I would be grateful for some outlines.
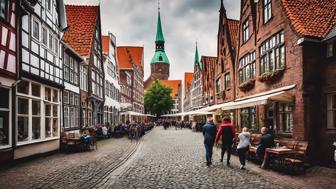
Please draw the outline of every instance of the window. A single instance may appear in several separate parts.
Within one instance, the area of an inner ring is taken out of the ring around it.
[[[43,27],[42,27],[42,42],[46,47],[48,42],[48,38],[47,29]]]
[[[243,41],[244,43],[248,40],[250,35],[249,32],[249,19],[248,19],[244,22],[243,27]]]
[[[260,48],[260,66],[261,74],[271,72],[275,72],[273,71],[284,69],[285,65],[285,51],[284,38],[284,34],[283,30],[272,37],[268,39],[263,43],[262,44]]]
[[[45,7],[46,5],[47,10],[51,11],[52,1],[53,0],[45,0],[45,5],[46,3]]]
[[[291,104],[279,103],[278,107],[279,117],[279,125],[277,129],[279,132],[286,133],[290,133],[292,132],[293,124],[293,107]]]
[[[1,87],[0,88],[0,95],[2,99],[0,102],[0,148],[3,147],[4,147],[10,144],[10,139],[11,135],[10,134],[10,124],[9,120],[10,116],[10,94],[9,89]]]
[[[81,79],[80,82],[80,86],[82,90],[87,91],[88,89],[88,76],[87,67],[83,65],[80,65],[80,75]]]
[[[332,94],[327,96],[327,128],[330,129],[336,129],[336,94]]]
[[[91,73],[92,77],[92,93],[97,96],[102,98],[103,92],[102,93],[103,89],[103,81],[102,76],[97,73],[96,73],[93,69]]]
[[[58,136],[59,126],[58,122],[59,118],[58,90],[45,87],[37,83],[33,83],[28,81],[21,81],[17,88],[17,141],[23,143],[38,141],[49,138],[53,138]],[[24,90],[20,90],[28,88],[28,93]],[[41,94],[41,89],[45,91]]]
[[[33,32],[32,33],[34,38],[38,40],[39,40],[40,31],[39,28],[40,30],[40,25],[38,21],[35,19],[33,19],[33,21],[32,28],[33,26],[32,30]]]
[[[251,79],[255,78],[256,74],[256,52],[252,52],[242,57],[239,62],[239,82],[240,84],[245,82]]]
[[[244,108],[246,109],[241,109],[240,115],[241,127],[241,128],[246,127],[250,129],[251,130],[258,131],[259,129],[257,125],[256,112],[256,108]]]
[[[268,22],[271,19],[272,15],[272,0],[263,0],[263,8],[264,20],[264,24]]]
[[[7,20],[8,12],[8,0],[0,0],[0,18]]]
[[[110,86],[108,81],[106,79],[105,88],[105,96],[110,97],[110,93],[109,92]]]
[[[216,93],[218,97],[221,91],[221,79],[220,78],[216,80]]]
[[[52,50],[53,50],[53,36],[50,32],[49,34],[49,49]]]
[[[75,85],[78,85],[78,62],[66,53],[64,53],[64,79],[65,81]]]
[[[334,44],[333,43],[329,43],[328,45],[327,43],[327,50],[326,57],[328,58],[333,56],[334,54]]]
[[[225,74],[225,89],[230,89],[231,87],[230,73],[226,73],[228,74]]]

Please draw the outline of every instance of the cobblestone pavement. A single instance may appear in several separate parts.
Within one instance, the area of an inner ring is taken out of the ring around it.
[[[65,188],[93,188],[93,187],[103,183],[103,179],[111,172],[122,164],[136,151],[138,144],[136,141],[131,141],[126,138],[121,138],[119,139],[111,139],[98,142],[98,150],[89,152],[69,154],[58,154],[41,158],[16,165],[15,167],[8,168],[0,171],[0,189],[7,189],[46,188],[50,189],[53,188],[67,189]]]
[[[116,179],[112,179],[100,187],[105,188],[250,188],[297,188],[294,186],[290,186],[283,182],[267,178],[259,174],[247,171],[239,170],[236,166],[228,167],[219,162],[218,150],[216,150],[216,157],[214,157],[214,165],[209,168],[205,166],[205,161],[202,135],[199,133],[195,133],[188,130],[176,130],[174,129],[164,130],[160,127],[153,130],[149,135],[144,138],[137,152],[134,156],[134,159]]]

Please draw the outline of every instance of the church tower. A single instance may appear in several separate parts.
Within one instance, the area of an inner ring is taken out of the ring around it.
[[[151,76],[154,81],[158,79],[161,80],[168,80],[169,76],[169,71],[170,63],[168,58],[165,52],[165,41],[162,28],[161,22],[160,11],[160,6],[158,9],[158,14],[157,29],[155,45],[155,53],[151,61]]]

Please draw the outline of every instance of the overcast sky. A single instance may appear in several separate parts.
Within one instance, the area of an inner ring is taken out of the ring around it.
[[[193,65],[195,49],[195,42],[198,41],[199,51],[200,55],[211,56],[216,56],[218,23],[219,16],[220,0],[161,0],[161,18],[166,42],[165,45],[167,55],[170,61],[170,79],[179,79],[183,80],[184,72],[193,71]],[[87,4],[91,5],[100,3],[101,7],[102,31],[104,35],[109,31],[116,35],[118,46],[126,45],[137,46],[144,46],[145,50],[145,81],[150,73],[150,62],[155,50],[155,41],[157,17],[157,0],[64,0],[68,4]],[[229,18],[239,18],[239,0],[224,0],[224,4]]]

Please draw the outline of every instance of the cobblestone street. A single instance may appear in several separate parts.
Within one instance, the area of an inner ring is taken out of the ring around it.
[[[104,185],[113,188],[294,188],[274,179],[268,179],[258,174],[239,170],[237,166],[228,167],[219,162],[218,150],[215,150],[216,154],[214,158],[214,164],[211,168],[206,167],[205,163],[203,143],[203,139],[200,133],[191,132],[190,130],[176,130],[174,129],[164,130],[160,127],[151,132],[144,140],[130,165],[125,170],[115,182],[110,185]]]
[[[157,127],[143,137],[139,142],[131,141],[126,138],[104,140],[99,142],[98,150],[84,153],[64,154],[58,154],[40,158],[22,163],[12,167],[0,170],[0,189],[53,188],[60,188],[64,189],[71,188],[165,188],[275,188],[331,188],[336,184],[334,180],[335,171],[328,171],[324,168],[320,168],[309,170],[305,176],[293,177],[279,174],[275,172],[260,169],[254,164],[247,163],[247,170],[243,171],[238,168],[238,159],[233,155],[230,168],[219,162],[219,149],[214,149],[214,165],[207,167],[205,163],[202,133],[194,133],[188,129],[180,130],[171,129],[165,130],[161,127]],[[313,170],[321,173],[312,174]]]

